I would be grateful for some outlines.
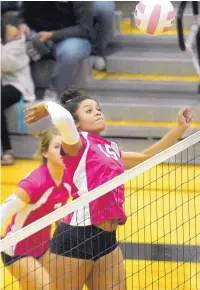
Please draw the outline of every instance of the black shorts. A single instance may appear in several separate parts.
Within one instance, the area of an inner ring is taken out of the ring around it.
[[[5,253],[6,252],[1,252],[1,255],[4,266],[6,266],[10,265],[18,260],[22,259],[20,258],[28,257],[27,255],[11,256]],[[37,257],[35,257],[35,259],[39,259],[40,258],[45,254],[47,250],[39,256]]]
[[[118,242],[116,240],[116,231],[110,232],[105,231],[93,225],[82,227],[73,226],[66,224],[62,222],[58,226],[55,231],[52,239],[50,242],[50,251],[55,254],[67,257],[82,259],[97,261],[101,257],[110,253],[118,246]]]

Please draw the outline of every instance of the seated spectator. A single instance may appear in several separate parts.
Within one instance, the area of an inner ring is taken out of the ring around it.
[[[98,70],[104,70],[106,67],[105,58],[107,54],[107,48],[110,40],[112,39],[113,35],[113,25],[114,17],[115,5],[114,1],[92,1],[93,5],[93,27],[95,35],[95,40],[93,43],[92,56],[93,54],[93,67]]]
[[[1,1],[1,15],[2,15],[7,12],[12,11],[18,11],[19,7],[19,1]]]
[[[4,14],[4,13],[8,12],[12,12],[9,16],[9,18],[10,20],[13,16],[16,19],[17,16],[18,27],[19,29],[20,30],[26,35],[30,32],[28,27],[22,22],[24,22],[23,19],[21,19],[19,14],[22,1],[1,1],[1,20]],[[13,14],[13,12],[17,12],[16,14]]]
[[[88,1],[39,1],[35,2],[31,1],[23,1],[21,8],[21,16],[32,32],[34,31],[40,42],[47,44],[48,47],[50,42],[53,54],[56,59],[56,65],[51,78],[51,82],[49,85],[50,92],[56,92],[58,94],[67,88],[72,86],[79,69],[80,62],[89,56],[92,51],[95,58],[94,67],[98,69],[105,69],[105,62],[104,60],[105,52],[112,29],[112,23],[114,6],[114,2]],[[24,23],[24,28],[27,33],[27,27]]]
[[[3,15],[2,19],[1,32],[1,70],[2,74],[1,97],[1,140],[3,152],[2,159],[2,165],[9,165],[14,163],[14,155],[12,150],[8,131],[6,118],[5,114],[5,110],[14,104],[20,101],[21,98],[23,97],[25,101],[35,101],[34,85],[31,77],[29,65],[29,59],[26,53],[26,44],[24,34],[23,36],[18,28],[18,19],[15,12],[8,12]]]
[[[21,16],[32,32],[36,33],[35,37],[38,37],[41,42],[46,44],[50,39],[53,43],[52,51],[56,61],[56,65],[51,78],[51,82],[49,85],[50,92],[54,92],[58,94],[68,87],[72,85],[79,69],[80,62],[89,56],[91,52],[91,45],[89,41],[89,37],[92,25],[93,18],[92,20],[91,6],[90,2],[64,1],[23,1],[21,8]],[[24,26],[26,30],[28,28]]]

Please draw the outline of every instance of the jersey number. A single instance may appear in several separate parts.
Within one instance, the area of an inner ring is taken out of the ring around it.
[[[112,158],[116,160],[120,160],[119,159],[116,153],[112,148],[110,145],[106,144],[105,145],[105,146],[100,145],[102,144],[98,144],[99,149],[109,158]],[[106,148],[104,149],[103,147],[104,147]]]

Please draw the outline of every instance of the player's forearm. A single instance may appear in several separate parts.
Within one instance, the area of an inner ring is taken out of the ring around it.
[[[52,37],[51,39],[56,42],[61,41],[64,39],[75,37],[83,38],[87,38],[88,37],[87,32],[87,30],[83,27],[79,25],[74,26],[68,27],[58,30],[52,32]]]
[[[0,218],[1,234],[4,229],[5,222],[13,215],[17,212],[21,211],[21,210],[28,204],[23,201],[14,193],[15,194],[12,194],[0,208]]]
[[[168,148],[173,145],[184,135],[187,130],[187,128],[181,125],[178,125],[169,132],[160,140],[145,150],[144,153],[146,155],[149,157],[151,157]]]
[[[76,125],[72,116],[71,113],[60,105],[54,102],[48,101],[47,101],[45,105],[47,110],[51,117],[52,122],[54,125],[59,131],[62,137],[62,141],[67,144],[72,145],[77,143],[80,137],[76,127]]]

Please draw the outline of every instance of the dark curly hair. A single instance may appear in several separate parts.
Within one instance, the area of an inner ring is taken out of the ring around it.
[[[73,117],[75,121],[78,121],[78,117],[77,117],[76,113],[79,107],[80,103],[82,103],[84,100],[91,99],[91,98],[87,96],[80,91],[76,89],[68,89],[61,94],[59,102],[60,104],[61,105],[70,112]]]
[[[4,13],[1,18],[1,35],[2,43],[5,44],[6,42],[6,25],[11,25],[17,27],[22,23],[21,18],[20,20],[19,13],[16,11],[9,11],[5,13]]]

